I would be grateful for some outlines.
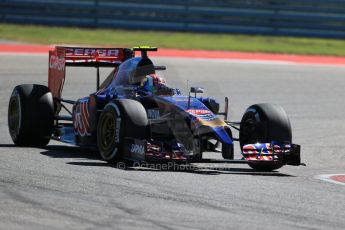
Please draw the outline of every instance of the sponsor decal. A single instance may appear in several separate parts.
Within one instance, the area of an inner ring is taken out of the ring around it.
[[[149,109],[148,111],[147,109],[147,114],[149,119],[159,119],[160,117],[160,113],[158,109]]]
[[[204,109],[188,109],[187,112],[195,115],[202,115],[209,114],[212,113],[208,110]]]
[[[73,123],[75,132],[79,134],[81,136],[89,136],[91,135],[90,130],[89,119],[88,121],[89,115],[88,107],[88,103],[87,101],[85,102],[81,102],[80,104],[76,105],[76,109],[73,117],[74,121]]]
[[[211,121],[216,119],[217,118],[213,113],[208,110],[204,109],[189,109],[185,111],[191,114],[196,116],[202,120],[207,121]]]
[[[54,69],[60,71],[64,71],[65,69],[65,60],[64,58],[60,58],[56,56],[52,55],[50,58],[49,63],[49,68]]]
[[[101,49],[89,48],[66,48],[66,56],[91,56],[110,57],[117,57],[119,54],[119,50],[117,49],[105,49],[99,48]]]
[[[131,144],[130,152],[131,151],[132,153],[141,154],[139,155],[144,155],[145,153],[145,146],[137,144]]]
[[[120,142],[120,132],[121,118],[117,118],[116,120],[116,124],[115,137],[115,142],[118,143]]]

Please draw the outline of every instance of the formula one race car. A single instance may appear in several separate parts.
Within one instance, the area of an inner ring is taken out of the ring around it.
[[[188,96],[181,95],[180,90],[168,87],[163,79],[156,74],[156,70],[164,70],[165,66],[155,66],[147,55],[149,51],[157,51],[157,48],[148,47],[120,48],[87,48],[59,46],[49,52],[49,66],[48,87],[42,85],[32,84],[19,85],[15,87],[9,101],[8,118],[9,131],[14,143],[19,146],[46,146],[51,139],[79,146],[98,149],[101,157],[108,162],[114,163],[124,160],[140,162],[171,162],[188,163],[201,162],[246,163],[254,169],[268,171],[280,168],[284,165],[300,165],[300,146],[292,143],[292,138],[290,122],[283,108],[274,104],[254,104],[245,111],[241,122],[228,122],[228,99],[225,97],[225,110],[219,113],[219,103],[211,98],[196,97],[198,93],[203,93],[203,88],[191,87]],[[67,66],[84,66],[97,68],[97,91],[75,101],[62,98],[61,95],[65,79],[65,71]],[[102,84],[100,84],[99,67],[113,67],[112,71]],[[221,152],[224,160],[203,159],[203,152]],[[234,141],[239,141],[243,159],[234,160]],[[239,131],[239,138],[233,138],[231,128]],[[65,116],[60,113],[63,108],[70,114]],[[135,58],[135,51],[141,51],[141,56]],[[72,112],[65,104],[73,105]]]

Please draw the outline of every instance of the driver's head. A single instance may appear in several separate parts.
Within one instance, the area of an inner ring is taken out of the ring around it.
[[[166,88],[166,81],[161,77],[155,74],[151,74],[149,75],[148,75],[144,78],[143,78],[141,82],[141,86],[145,91],[154,93],[163,88]]]

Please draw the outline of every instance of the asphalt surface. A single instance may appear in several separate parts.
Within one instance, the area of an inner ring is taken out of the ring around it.
[[[302,145],[302,161],[306,163],[307,167],[286,166],[273,173],[261,173],[255,172],[245,165],[208,165],[197,170],[173,171],[161,171],[137,167],[126,170],[109,165],[99,159],[97,154],[53,141],[45,149],[33,148],[18,148],[13,145],[8,133],[7,122],[7,109],[9,96],[15,85],[26,83],[47,84],[47,57],[42,55],[30,56],[0,55],[0,229],[267,229],[345,229],[345,186],[326,182],[315,178],[318,174],[334,174],[345,173],[345,115],[345,67],[279,64],[251,62],[193,60],[183,59],[156,59],[156,64],[169,66],[165,76],[171,85],[186,90],[186,81],[190,85],[205,86],[206,95],[213,96],[222,101],[224,96],[230,97],[230,113],[232,122],[240,119],[244,111],[249,105],[261,102],[270,102],[282,105],[289,115],[292,125],[294,142]],[[73,99],[84,96],[95,89],[95,69],[68,69],[64,97]]]

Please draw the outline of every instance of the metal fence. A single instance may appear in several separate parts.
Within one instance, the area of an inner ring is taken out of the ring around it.
[[[116,28],[153,30],[232,33],[301,36],[345,38],[345,0],[176,0],[172,1],[160,0],[129,0],[125,1],[115,0],[0,0],[0,22],[84,27],[99,28]]]

